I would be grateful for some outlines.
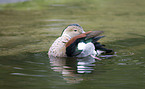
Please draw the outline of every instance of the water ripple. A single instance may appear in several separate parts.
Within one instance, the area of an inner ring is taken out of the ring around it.
[[[20,69],[20,70],[24,68],[17,67],[13,67],[13,69]]]
[[[35,64],[39,64],[44,65],[46,63],[39,63],[30,61],[26,61],[24,62]]]
[[[22,76],[26,76],[39,77],[48,77],[45,75],[33,75],[21,73],[11,73],[11,75],[15,75]]]

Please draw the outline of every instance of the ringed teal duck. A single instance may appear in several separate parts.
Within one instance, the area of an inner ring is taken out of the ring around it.
[[[107,54],[111,53],[112,55],[113,51],[114,50],[104,48],[104,45],[102,45],[97,41],[100,39],[105,36],[98,36],[104,32],[102,31],[91,31],[85,32],[81,26],[77,24],[71,24],[67,26],[62,32],[61,36],[55,40],[53,44],[51,46],[48,52],[49,57],[50,56],[59,57],[84,57],[91,56],[96,59],[101,60],[101,59],[95,56],[99,56],[101,53],[105,53]]]

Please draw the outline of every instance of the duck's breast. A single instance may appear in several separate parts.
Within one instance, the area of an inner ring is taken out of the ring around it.
[[[58,38],[57,38],[51,46],[49,50],[48,55],[51,55],[55,57],[66,57],[66,47],[65,46],[67,41],[68,43],[69,38],[65,37],[60,37]]]

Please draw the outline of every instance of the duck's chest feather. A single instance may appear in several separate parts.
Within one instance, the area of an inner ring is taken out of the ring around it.
[[[49,50],[48,54],[56,57],[66,57],[67,56],[66,53],[66,44],[70,39],[71,38],[64,36],[60,36],[62,37],[57,38],[52,45]]]

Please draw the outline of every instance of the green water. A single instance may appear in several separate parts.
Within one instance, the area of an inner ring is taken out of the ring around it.
[[[0,8],[0,89],[144,89],[145,87],[145,21],[145,1],[143,0],[90,0],[77,0],[79,1],[67,0],[56,1],[50,0],[51,1],[43,0],[36,0],[34,1],[29,1],[18,3],[1,5]],[[99,61],[89,58],[77,59],[79,58],[55,58],[47,56],[47,52],[49,48],[53,42],[61,33],[64,28],[71,23],[78,23],[83,27],[85,31],[96,30],[101,30],[105,32],[106,37],[100,40],[102,43],[107,45],[107,47],[115,50],[117,56],[110,58],[102,58],[103,60]]]

